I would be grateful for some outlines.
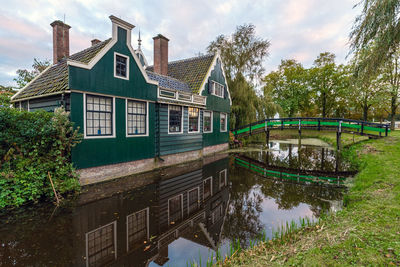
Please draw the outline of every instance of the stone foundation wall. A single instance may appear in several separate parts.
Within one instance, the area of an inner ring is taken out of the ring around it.
[[[198,150],[162,156],[161,159],[155,158],[146,159],[123,163],[115,164],[83,169],[78,170],[80,177],[80,185],[88,185],[106,181],[127,176],[134,174],[145,172],[164,167],[175,165],[182,163],[199,159],[204,156],[208,156],[227,149],[229,148],[229,143],[206,147],[201,150]]]

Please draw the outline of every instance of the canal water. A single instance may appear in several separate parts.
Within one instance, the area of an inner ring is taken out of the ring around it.
[[[294,221],[298,224],[300,217],[315,220],[323,213],[340,209],[342,201],[343,188],[333,184],[320,184],[299,179],[286,179],[281,174],[274,177],[263,175],[242,164],[244,158],[258,165],[263,164],[265,170],[270,168],[281,173],[286,171],[299,176],[304,170],[308,175],[329,174],[335,175],[348,170],[350,166],[338,158],[335,151],[325,144],[318,144],[304,140],[300,148],[293,140],[271,141],[268,149],[264,144],[254,145],[252,151],[234,155],[222,154],[201,161],[165,169],[159,171],[84,188],[78,199],[60,209],[51,204],[44,204],[0,215],[0,266],[186,266],[194,261],[205,266],[206,260],[218,250],[224,255],[228,250],[230,243],[238,240],[244,248],[262,232],[271,239],[274,230],[287,222]]]

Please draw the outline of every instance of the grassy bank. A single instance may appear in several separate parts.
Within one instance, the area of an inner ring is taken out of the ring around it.
[[[321,219],[319,224],[303,228],[290,234],[285,238],[267,242],[263,242],[254,248],[237,253],[220,265],[229,266],[303,265],[307,266],[334,265],[400,265],[400,131],[391,133],[390,137],[377,140],[371,140],[350,146],[343,152],[359,166],[359,171],[349,191],[344,200],[346,207],[341,211]],[[322,133],[321,138],[331,143],[335,143],[335,136],[328,133]],[[343,141],[346,146],[353,142],[352,136],[346,136]]]

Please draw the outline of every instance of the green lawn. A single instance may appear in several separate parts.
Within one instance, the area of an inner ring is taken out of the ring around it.
[[[346,207],[342,211],[322,218],[319,224],[311,227],[307,227],[289,235],[282,240],[278,240],[262,243],[254,248],[237,253],[231,258],[226,260],[222,265],[227,266],[267,266],[294,265],[313,266],[362,265],[382,266],[391,265],[400,265],[400,131],[390,133],[390,137],[358,143],[347,148],[344,153],[358,165],[360,171],[355,178],[348,193],[344,199]],[[322,134],[322,139],[333,143],[336,137],[331,134]],[[352,142],[352,136],[346,136],[343,142],[349,146]]]

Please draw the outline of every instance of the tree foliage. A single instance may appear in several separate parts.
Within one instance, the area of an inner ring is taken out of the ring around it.
[[[41,61],[35,58],[32,66],[33,70],[22,69],[18,69],[17,72],[18,77],[13,79],[17,84],[17,88],[22,88],[32,80],[43,71],[51,64],[49,60],[45,60]]]
[[[257,93],[257,86],[265,71],[263,65],[264,60],[268,55],[270,43],[268,40],[264,40],[256,36],[255,31],[255,26],[250,24],[237,27],[235,32],[230,36],[221,35],[211,42],[207,49],[209,53],[214,53],[219,52],[224,63],[224,69],[231,95],[232,101],[232,110],[230,124],[232,128],[249,123],[255,120],[264,113],[263,106]]]
[[[80,142],[81,136],[69,120],[69,114],[62,109],[57,109],[54,113],[50,113],[43,111],[27,112],[9,108],[0,108],[0,208],[22,205],[27,202],[37,201],[43,198],[51,199],[54,197],[47,173],[51,175],[57,192],[61,194],[79,189],[79,183],[76,174],[70,161],[71,148]]]
[[[281,114],[291,117],[299,114],[304,110],[308,109],[308,105],[310,104],[309,97],[310,96],[306,80],[306,71],[301,64],[294,60],[282,60],[277,71],[274,71],[267,75],[264,79],[265,86],[263,87],[264,95],[271,95],[274,100],[281,108],[284,114]]]
[[[316,109],[321,117],[329,117],[337,115],[340,113],[339,106],[341,99],[342,101],[344,92],[348,86],[348,76],[344,67],[335,63],[335,55],[328,52],[320,54],[314,62],[314,67],[309,70],[309,81],[312,92]]]
[[[10,86],[4,86],[0,85],[0,107],[9,107],[11,104],[11,97],[17,92]]]
[[[371,51],[365,57],[357,58],[356,63],[358,67],[355,71],[364,70],[368,76],[374,76],[382,65],[386,62],[390,60],[391,56],[396,52],[400,43],[400,1],[396,0],[363,0],[358,4],[362,6],[362,12],[355,20],[352,31],[350,35],[351,45],[351,52],[358,52],[367,47],[372,47]]]

